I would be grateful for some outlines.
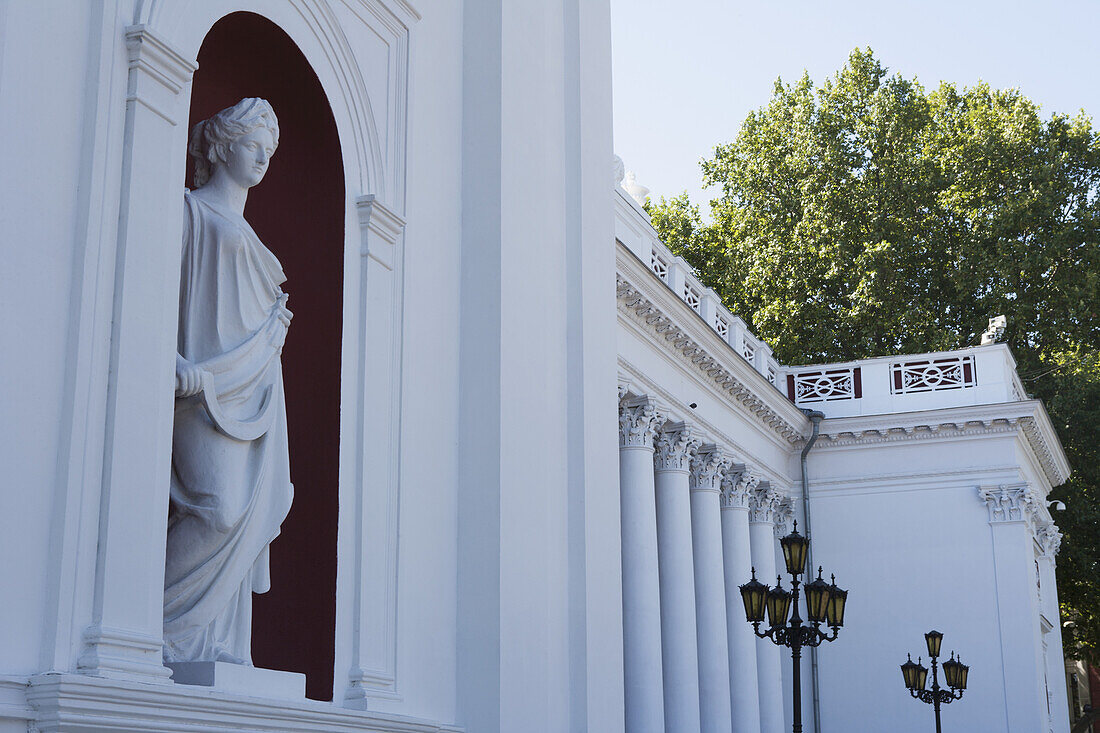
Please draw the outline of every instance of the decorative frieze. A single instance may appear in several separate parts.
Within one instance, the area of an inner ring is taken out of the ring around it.
[[[1036,511],[1038,504],[1033,493],[1027,485],[1006,486],[1002,485],[997,487],[979,487],[979,495],[986,503],[989,514],[989,522],[994,523],[1025,521],[1030,519],[1032,514]]]
[[[690,487],[692,491],[708,491],[719,492],[724,473],[732,464],[732,458],[724,451],[713,444],[704,444],[699,448],[691,459],[690,468]]]
[[[620,405],[619,418],[619,447],[652,447],[658,429],[665,420],[654,401],[646,396],[627,400]]]
[[[657,433],[655,445],[655,469],[661,471],[685,471],[689,470],[690,456],[702,443],[694,427],[684,422],[668,423]]]

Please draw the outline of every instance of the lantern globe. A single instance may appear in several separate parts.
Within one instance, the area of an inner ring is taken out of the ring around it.
[[[915,671],[916,679],[916,685],[915,689],[921,690],[925,689],[927,675],[929,670],[920,663],[920,658],[918,658],[918,666]]]
[[[943,668],[945,680],[952,689],[958,689],[960,667],[962,666],[960,662],[956,661],[953,654],[948,661],[943,663]]]
[[[967,687],[967,680],[969,668],[968,665],[962,664],[960,664],[957,681],[957,685],[956,689],[961,690],[965,690]]]
[[[905,685],[908,690],[916,689],[916,683],[917,681],[916,672],[918,665],[911,660],[911,655],[907,655],[907,662],[900,665]]]
[[[928,652],[931,657],[938,657],[940,654],[940,650],[943,637],[943,633],[933,630],[926,633],[925,636]]]
[[[764,584],[760,583],[755,577],[755,570],[753,567],[751,580],[747,583],[739,586],[745,609],[747,622],[758,623],[763,621],[765,616],[765,603],[769,588]]]
[[[778,585],[776,587],[768,590],[766,602],[767,608],[768,622],[771,627],[779,627],[786,624],[791,600],[791,593]],[[777,580],[777,583],[782,581]]]
[[[840,588],[835,583],[835,574],[832,578],[832,582],[829,587],[829,594],[826,609],[826,616],[830,627],[836,628],[843,627],[845,607],[848,591]]]
[[[811,622],[818,623],[826,621],[828,608],[831,595],[831,585],[821,578],[821,570],[819,566],[819,574],[816,580],[806,584],[804,588],[806,597],[808,618]]]
[[[782,549],[788,573],[794,576],[801,575],[804,571],[809,545],[809,539],[797,532],[797,521],[795,521],[791,533],[780,539]]]

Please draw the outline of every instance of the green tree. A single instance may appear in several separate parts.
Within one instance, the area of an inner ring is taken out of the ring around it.
[[[892,74],[870,52],[856,49],[843,69],[817,88],[806,74],[793,85],[777,80],[770,103],[749,114],[734,142],[718,145],[712,158],[702,162],[705,185],[719,187],[708,224],[684,194],[648,206],[661,239],[695,266],[703,280],[775,348],[776,357],[787,363],[845,360],[888,354],[958,348],[974,344],[991,315],[1008,315],[1007,337],[1028,390],[1044,400],[1075,468],[1073,479],[1054,493],[1071,508],[1057,517],[1065,536],[1057,570],[1064,615],[1077,623],[1065,645],[1100,663],[1100,465],[1095,448],[1100,442],[1100,142],[1087,114],[1041,116],[1039,106],[1015,90],[995,90],[984,84],[962,89],[946,82],[930,92],[915,80]]]

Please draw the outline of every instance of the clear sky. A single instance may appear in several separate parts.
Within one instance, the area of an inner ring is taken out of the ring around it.
[[[909,78],[915,76],[929,89],[945,79],[964,87],[982,79],[997,88],[1015,87],[1044,107],[1042,113],[1088,111],[1100,125],[1100,0],[922,0],[676,0],[612,0],[615,150],[653,197],[674,195],[686,189],[706,216],[711,195],[701,190],[700,158],[709,157],[716,143],[733,140],[746,113],[767,103],[776,76],[792,82],[807,69],[816,84],[840,69],[853,48],[870,46],[884,66]]]

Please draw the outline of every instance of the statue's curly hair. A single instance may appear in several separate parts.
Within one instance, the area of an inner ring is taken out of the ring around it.
[[[238,138],[262,126],[271,132],[274,144],[278,147],[279,137],[278,120],[270,104],[262,98],[244,98],[234,106],[224,109],[213,116],[196,124],[191,131],[188,152],[194,160],[193,184],[197,189],[209,181],[214,165],[225,160],[231,143]]]

